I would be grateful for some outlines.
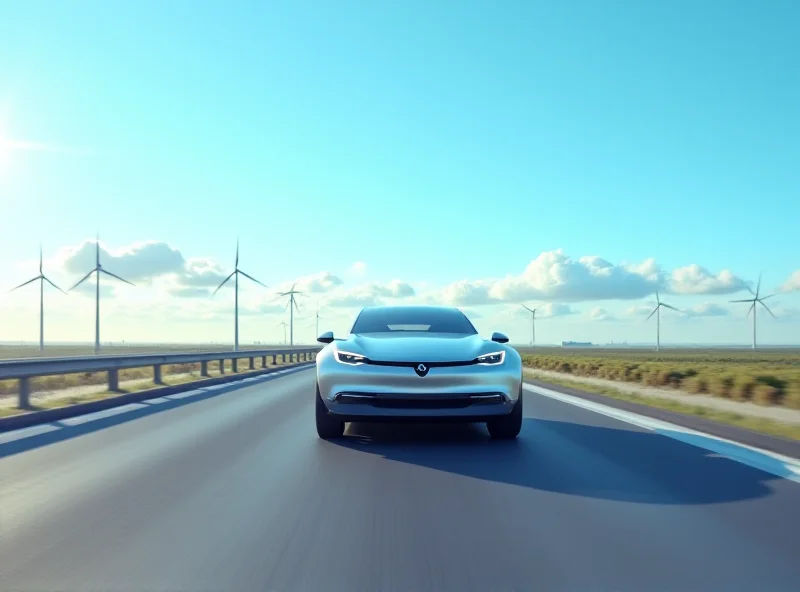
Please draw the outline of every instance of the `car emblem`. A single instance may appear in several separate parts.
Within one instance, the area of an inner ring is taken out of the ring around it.
[[[424,377],[428,372],[429,368],[424,364],[420,363],[415,367],[415,371],[419,376]]]

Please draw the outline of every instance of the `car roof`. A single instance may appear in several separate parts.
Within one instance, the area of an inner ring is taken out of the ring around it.
[[[377,305],[365,307],[361,311],[387,310],[406,311],[439,311],[462,312],[461,310],[455,307],[440,305]]]

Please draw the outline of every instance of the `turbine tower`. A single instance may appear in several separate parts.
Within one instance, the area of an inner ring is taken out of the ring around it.
[[[535,346],[535,314],[537,309],[532,309],[523,304],[521,306],[527,310],[531,313],[532,329],[531,347]]]
[[[303,292],[295,290],[296,282],[290,291],[278,294],[278,298],[286,296],[289,296],[289,301],[284,310],[289,309],[290,315],[290,321],[289,325],[290,331],[290,346],[293,347],[293,313],[295,309],[299,312],[299,308],[296,301],[295,294],[303,294]]]
[[[288,326],[286,322],[285,321],[281,321],[277,326],[283,326],[284,332],[284,342],[282,343],[286,344],[286,327]]]
[[[663,307],[671,309],[676,311],[681,312],[680,310],[672,306],[662,302],[661,303],[658,293],[656,291],[657,305],[647,318],[646,321],[654,315],[652,314],[656,314],[657,318],[657,338],[656,351],[660,351],[660,308]]]
[[[752,303],[748,311],[748,318],[751,311],[753,314],[753,342],[752,349],[755,351],[757,347],[756,336],[756,327],[757,309],[756,304],[759,303],[767,310],[774,319],[776,317],[763,301],[774,296],[775,294],[767,295],[769,296],[759,297],[761,278],[761,274],[759,274],[759,278],[755,294],[750,287],[747,288],[754,297],[751,299],[733,300],[731,303]]]
[[[315,335],[319,337],[319,321],[320,317],[319,312],[319,303],[317,303],[316,311],[315,315],[316,327],[316,331]]]
[[[105,274],[133,286],[134,284],[102,268],[100,261],[99,238],[99,234],[96,240],[96,267],[90,271],[78,282],[68,290],[72,291],[85,281],[90,278],[92,274],[96,273],[96,320],[95,343],[95,353],[98,353],[100,349],[100,280],[101,274]]]
[[[42,248],[40,244],[40,252],[39,275],[10,290],[13,291],[38,280],[40,280],[40,315],[39,350],[43,352],[44,346],[44,308],[43,304],[44,292],[44,283],[46,282],[63,293],[66,294],[62,289],[57,286],[48,278],[43,273],[43,259]]]
[[[234,278],[235,286],[235,336],[234,351],[239,351],[239,335],[238,312],[239,295],[238,292],[239,284],[238,277],[240,274],[254,282],[266,287],[267,286],[238,268],[239,258],[239,240],[237,239],[235,263],[235,268],[233,272],[222,281],[212,294],[212,296],[216,294],[231,278]]]

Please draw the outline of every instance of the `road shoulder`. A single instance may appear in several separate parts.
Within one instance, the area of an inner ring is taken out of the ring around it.
[[[574,387],[534,378],[526,373],[525,382],[530,384],[610,407],[667,422],[704,433],[793,458],[800,459],[800,441],[793,440],[755,431],[705,418],[631,401],[618,399],[607,395],[589,392],[580,388],[580,384],[576,383]]]

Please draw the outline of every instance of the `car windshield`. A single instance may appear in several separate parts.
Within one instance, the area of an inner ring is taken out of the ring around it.
[[[476,329],[464,314],[456,309],[443,309],[419,307],[403,307],[387,308],[364,309],[354,323],[351,333],[385,333],[409,331],[413,332],[444,333],[468,335],[473,335],[477,333]]]

